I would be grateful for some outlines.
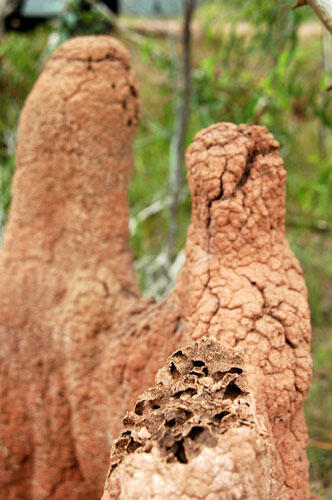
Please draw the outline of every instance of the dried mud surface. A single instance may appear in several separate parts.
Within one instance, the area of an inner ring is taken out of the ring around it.
[[[310,321],[306,290],[299,264],[291,252],[284,234],[284,204],[286,175],[273,138],[264,127],[227,124],[214,125],[199,133],[187,153],[188,178],[193,204],[192,223],[188,231],[185,265],[173,291],[160,303],[140,296],[129,247],[127,190],[133,162],[133,144],[140,112],[137,84],[125,49],[116,41],[105,36],[72,39],[54,53],[27,100],[20,121],[12,204],[0,257],[0,500],[97,499],[102,495],[112,441],[120,434],[124,414],[135,405],[136,397],[154,383],[155,374],[172,352],[203,337],[214,337],[227,348],[242,348],[246,355],[246,379],[256,406],[256,413],[272,444],[271,475],[280,496],[265,496],[271,500],[304,500],[309,497],[306,453],[307,434],[303,416],[303,405],[310,381]],[[239,429],[228,443],[216,437],[222,451],[239,439]],[[253,444],[256,430],[250,429],[244,440]],[[217,448],[203,447],[199,453],[213,453]],[[194,461],[173,465],[187,468]]]
[[[103,500],[120,499],[201,499],[218,500],[269,498],[271,493],[276,494],[270,474],[272,448],[268,433],[256,415],[254,399],[250,393],[245,373],[245,366],[242,349],[225,348],[214,339],[204,338],[192,345],[179,349],[168,360],[164,368],[158,371],[155,385],[139,397],[134,410],[126,415],[122,434],[112,447],[110,471],[106,482]]]
[[[311,373],[310,338],[311,332],[307,293],[300,266],[290,249],[286,239],[284,226],[286,173],[277,151],[279,145],[264,127],[226,124],[216,124],[197,134],[187,153],[188,179],[193,202],[192,223],[189,229],[186,248],[186,263],[176,287],[186,320],[187,331],[191,331],[193,340],[211,334],[226,345],[242,347],[248,356],[248,379],[255,393],[258,414],[265,415],[276,443],[284,481],[280,498],[307,498],[308,478],[306,452],[307,436],[303,413],[303,403],[309,388]]]

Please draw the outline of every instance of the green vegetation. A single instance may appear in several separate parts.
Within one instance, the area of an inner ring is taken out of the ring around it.
[[[31,35],[10,33],[1,39],[0,48],[0,167],[0,227],[4,225],[10,201],[10,191],[11,181],[15,160],[15,142],[18,120],[24,101],[38,76],[42,67],[43,57],[43,51],[46,46],[50,29],[43,27]]]
[[[324,65],[319,23],[313,24],[308,12],[290,11],[290,1],[268,2],[264,8],[259,0],[244,2],[205,2],[195,16],[204,30],[194,36],[192,115],[187,137],[188,143],[199,129],[218,121],[246,122],[266,125],[279,141],[288,175],[287,228],[289,241],[303,267],[309,291],[313,326],[313,353],[315,373],[306,409],[310,438],[309,454],[313,491],[321,495],[324,500],[332,500],[332,233],[332,164],[332,104],[327,88],[332,76]],[[132,245],[142,286],[146,293],[160,293],[165,287],[165,247],[167,242],[169,193],[168,182],[169,146],[174,126],[174,88],[179,70],[178,64],[179,42],[151,35],[145,37],[140,44],[125,37],[140,84],[143,107],[143,115],[136,144],[136,165],[130,192]],[[0,199],[0,224],[4,223],[10,199],[10,181],[14,163],[14,147],[18,116],[25,98],[42,67],[48,48],[48,34],[55,29],[62,39],[74,32],[76,25],[83,29],[71,10],[62,21],[61,28],[50,25],[27,35],[10,34],[1,39],[0,52]],[[190,216],[190,203],[188,188],[184,186],[179,214],[178,253],[182,249]],[[324,449],[324,443],[330,443],[330,449]],[[308,29],[300,31],[304,23]]]

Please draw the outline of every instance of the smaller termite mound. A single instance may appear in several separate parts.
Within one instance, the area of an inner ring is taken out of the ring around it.
[[[138,399],[133,411],[127,413],[124,419],[124,428],[120,438],[112,445],[111,462],[105,489],[103,500],[118,499],[171,499],[190,498],[229,499],[244,498],[248,499],[269,498],[270,491],[271,441],[263,424],[257,419],[255,404],[248,385],[245,369],[244,354],[242,350],[225,348],[215,339],[206,337],[189,346],[179,349],[167,360],[166,365],[156,374],[156,385],[143,393]]]

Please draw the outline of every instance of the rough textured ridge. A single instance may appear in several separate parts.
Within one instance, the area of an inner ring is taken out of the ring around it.
[[[120,499],[202,499],[217,500],[221,498],[227,500],[246,499],[257,500],[277,495],[270,473],[272,447],[268,433],[256,415],[255,404],[247,383],[242,349],[225,348],[214,339],[203,338],[190,346],[182,348],[174,353],[168,360],[165,367],[158,371],[155,387],[151,388],[139,397],[133,412],[129,412],[124,419],[124,429],[119,440],[112,447],[110,471],[106,482],[103,500]]]
[[[186,264],[176,286],[186,319],[186,328],[195,340],[203,335],[213,335],[226,345],[243,347],[248,355],[248,377],[255,394],[258,413],[266,416],[266,424],[272,431],[284,470],[284,482],[280,498],[307,498],[308,469],[306,455],[307,436],[303,413],[303,402],[309,388],[311,372],[310,341],[310,314],[307,301],[307,293],[301,269],[286,240],[284,227],[286,174],[277,151],[278,144],[264,127],[227,124],[216,124],[199,133],[187,153],[188,178],[193,202],[192,224],[189,229],[186,250]]]
[[[302,410],[310,379],[310,328],[307,295],[299,264],[289,249],[284,232],[284,190],[286,175],[277,152],[278,145],[265,128],[219,123],[199,133],[187,153],[188,178],[193,202],[192,223],[188,232],[185,265],[173,291],[160,303],[140,296],[128,244],[128,214],[127,193],[133,158],[133,142],[139,117],[138,91],[127,53],[120,43],[108,37],[86,37],[69,41],[54,53],[26,102],[20,122],[12,204],[0,258],[0,500],[97,499],[102,495],[112,440],[119,435],[124,414],[147,387],[152,386],[157,371],[173,351],[204,336],[217,338],[226,348],[242,347],[247,356],[247,380],[256,405],[257,416],[272,442],[271,475],[281,500],[308,498],[307,462],[305,452],[307,435]]]

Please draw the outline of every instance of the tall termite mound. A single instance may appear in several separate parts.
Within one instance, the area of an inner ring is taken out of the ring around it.
[[[130,393],[121,392],[121,401],[116,401],[113,386],[127,385],[129,379],[141,392],[142,384],[139,373],[152,346],[163,360],[174,347],[171,337],[168,345],[163,335],[170,336],[168,328],[172,328],[173,310],[166,322],[156,312],[156,321],[165,326],[157,338],[142,325],[145,336],[141,341],[137,319],[140,312],[153,305],[153,301],[140,299],[129,246],[127,191],[133,160],[133,143],[140,112],[137,84],[129,63],[128,53],[117,41],[107,37],[88,37],[69,41],[54,53],[28,98],[20,119],[16,169],[13,184],[13,199],[3,244],[0,265],[0,355],[1,359],[0,498],[5,500],[23,498],[43,499],[50,498],[100,498],[109,460],[110,427],[114,426],[112,411],[121,418],[127,407]],[[131,349],[138,349],[129,356],[129,346],[123,345],[121,324],[126,321],[123,327],[131,336]],[[144,342],[140,354],[138,346]]]
[[[310,339],[311,331],[307,292],[299,263],[292,253],[285,237],[285,191],[286,173],[277,150],[279,145],[265,127],[225,124],[211,126],[197,134],[187,153],[188,178],[192,199],[192,222],[188,232],[186,248],[186,263],[175,288],[186,320],[187,329],[195,340],[203,335],[214,336],[228,346],[243,348],[248,356],[248,381],[255,395],[258,413],[263,415],[275,441],[278,457],[282,464],[280,498],[308,498],[308,470],[306,454],[307,435],[303,412],[303,404],[309,388],[311,372]]]
[[[284,235],[284,197],[285,173],[277,151],[278,145],[265,128],[222,124],[214,125],[197,135],[187,154],[188,175],[193,203],[193,216],[187,239],[186,263],[173,291],[159,303],[140,296],[129,247],[127,190],[133,161],[133,142],[139,118],[138,90],[126,51],[118,41],[104,36],[73,39],[55,51],[27,100],[20,121],[12,203],[0,259],[0,499],[97,499],[101,496],[108,466],[111,442],[120,432],[123,415],[133,406],[138,395],[153,384],[155,374],[173,351],[203,336],[214,336],[228,348],[242,347],[247,356],[247,378],[258,412],[275,450],[271,459],[271,476],[279,488],[281,500],[308,498],[307,464],[305,455],[306,431],[303,416],[303,402],[308,389],[310,373],[309,337],[310,329],[306,291],[300,267],[290,251]]]

